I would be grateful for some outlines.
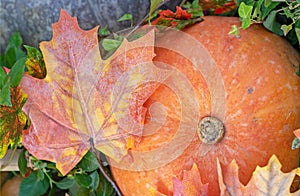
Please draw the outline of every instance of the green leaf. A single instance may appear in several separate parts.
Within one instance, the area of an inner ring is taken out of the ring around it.
[[[266,8],[263,4],[261,8],[262,14],[262,19],[265,19],[269,14],[272,10],[278,6],[280,2],[273,2],[267,7]]]
[[[17,47],[15,48],[21,47],[23,40],[22,42],[22,38],[19,33],[20,32],[16,32],[12,34],[10,38],[6,49],[8,49],[12,47]]]
[[[92,181],[92,182],[90,186],[91,189],[96,190],[98,188],[99,184],[100,181],[98,172],[96,171],[92,172],[89,176],[91,177]]]
[[[46,77],[46,66],[43,57],[41,53],[38,49],[35,48],[30,46],[24,45],[24,46],[27,51],[27,59],[25,64],[28,71],[28,74],[32,76],[37,78],[42,79]]]
[[[21,81],[21,79],[22,79],[25,67],[26,58],[24,58],[26,57],[22,58],[16,61],[16,62],[13,66],[8,74],[9,79],[10,77],[10,82],[11,86],[16,87],[18,86]]]
[[[3,68],[0,68],[0,105],[7,106],[11,107],[12,106],[10,94],[10,82]]]
[[[283,31],[281,29],[281,24],[276,21],[276,17],[277,11],[272,11],[263,24],[266,28],[276,34],[281,36],[283,35]]]
[[[300,140],[297,138],[295,138],[292,143],[292,150],[294,150],[298,148],[300,148]]]
[[[242,21],[242,28],[244,29],[248,28],[251,24],[251,15],[253,7],[254,6],[247,5],[243,2],[242,2],[239,7],[238,9],[238,13]]]
[[[18,144],[21,140],[22,136],[22,131],[26,124],[27,118],[26,114],[22,111],[22,108],[25,103],[27,99],[27,96],[23,94],[20,88],[11,88],[11,94],[12,100],[11,98],[12,105],[11,107],[7,106],[0,105],[0,120],[1,118],[0,125],[0,159],[5,155],[8,147],[10,145]]]
[[[78,164],[77,167],[81,168],[82,170],[86,172],[90,172],[94,171],[99,168],[99,164],[97,160],[96,155],[90,151],[89,150],[86,154]]]
[[[92,183],[92,178],[88,175],[83,173],[81,174],[77,174],[75,175],[75,179],[77,184],[83,187],[88,188],[90,187]]]
[[[288,25],[281,25],[281,29],[283,32],[285,37],[287,35],[290,30],[292,30],[292,24]]]
[[[151,0],[150,5],[149,16],[151,16],[153,12],[157,9],[160,4],[161,3],[165,0]]]
[[[98,35],[101,36],[108,36],[110,33],[108,29],[106,28],[108,27],[102,27],[104,28],[100,28],[98,32]]]
[[[18,167],[21,174],[24,175],[26,174],[28,170],[27,166],[27,162],[25,154],[26,150],[24,149],[22,149],[19,156],[18,161]]]
[[[228,34],[231,34],[237,36],[235,37],[240,37],[239,30],[236,25],[232,25],[232,29],[231,30]]]
[[[8,49],[5,55],[5,66],[9,68],[10,68],[14,65],[17,60],[21,58],[26,56],[26,55],[20,48],[12,47]]]
[[[294,14],[288,9],[290,8],[284,8],[283,11],[284,11],[284,15],[288,18],[294,19],[292,18],[294,18]]]
[[[0,67],[1,67],[5,66],[5,54],[0,54]]]
[[[125,14],[118,19],[117,22],[125,21],[129,21],[133,20],[133,18],[132,14],[129,14],[127,13]]]
[[[111,51],[115,50],[120,46],[121,42],[122,41],[111,39],[104,39],[102,43],[103,48],[107,51]]]
[[[266,8],[271,5],[272,1],[273,0],[264,0],[264,5]]]
[[[47,191],[49,187],[49,183],[48,178],[44,178],[43,180],[40,180],[38,177],[37,171],[33,171],[28,177],[22,180],[20,187],[19,196],[35,196],[42,195],[47,192]]]
[[[238,12],[239,16],[242,18],[250,18],[253,7],[254,6],[247,5],[243,2],[242,2],[239,7]]]
[[[299,47],[300,45],[300,28],[295,28],[295,30],[298,41]]]
[[[74,177],[66,177],[64,178],[60,181],[55,183],[58,188],[63,189],[63,190],[68,189],[72,187],[74,185],[75,181]]]

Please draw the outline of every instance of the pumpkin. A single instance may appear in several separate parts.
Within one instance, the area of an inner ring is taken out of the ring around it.
[[[282,171],[287,172],[298,166],[298,150],[291,150],[291,143],[294,138],[293,130],[300,127],[300,78],[295,74],[300,61],[299,53],[280,37],[268,31],[261,25],[252,25],[248,30],[241,30],[239,38],[227,34],[231,29],[232,25],[240,26],[239,18],[207,16],[204,21],[184,29],[181,36],[176,33],[169,32],[157,38],[155,51],[156,55],[154,59],[158,67],[166,69],[173,68],[174,72],[151,96],[144,105],[148,110],[145,122],[145,133],[139,144],[131,149],[128,156],[119,163],[112,163],[111,168],[113,176],[124,195],[151,195],[151,189],[155,189],[164,194],[173,195],[173,177],[181,179],[183,170],[190,170],[195,162],[200,174],[202,183],[208,183],[209,195],[219,195],[220,191],[218,183],[217,164],[217,158],[223,166],[228,165],[234,158],[239,166],[239,179],[244,185],[249,181],[256,166],[265,166],[271,156],[275,154],[283,165]],[[156,121],[159,126],[154,127]]]

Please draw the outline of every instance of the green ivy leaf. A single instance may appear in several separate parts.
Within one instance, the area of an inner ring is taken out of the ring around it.
[[[23,94],[20,88],[16,88],[11,88],[11,94],[12,100],[11,98],[12,105],[11,107],[7,106],[0,105],[0,120],[1,118],[0,125],[0,159],[5,155],[8,147],[10,145],[18,144],[21,140],[22,136],[22,131],[26,124],[27,118],[26,114],[22,111],[22,108],[25,103],[27,99],[27,96]]]
[[[285,37],[289,32],[291,29],[292,31],[292,24],[288,25],[281,25],[281,29],[283,32]]]
[[[251,15],[253,8],[254,7],[250,5],[246,5],[243,1],[238,8],[238,13],[241,18],[242,22],[242,28],[244,29],[248,28],[251,24]]]
[[[75,177],[76,183],[80,186],[87,188],[89,188],[90,187],[92,183],[92,178],[88,175],[83,173],[81,174],[76,174]]]
[[[125,13],[127,14],[125,14],[118,19],[117,22],[128,21],[132,21],[133,19],[133,15],[131,14]]]
[[[110,33],[108,29],[106,28],[108,27],[102,27],[104,28],[100,28],[98,32],[99,37],[100,36],[104,36],[104,37],[109,35]]]
[[[14,47],[18,48],[21,47],[23,41],[21,36],[20,36],[19,32],[16,32],[12,34],[8,42],[8,44],[6,50],[6,51],[10,48]]]
[[[49,183],[48,178],[45,178],[41,180],[38,176],[38,172],[37,171],[33,171],[28,177],[22,180],[20,187],[19,196],[35,196],[42,195],[47,192],[47,191],[49,187]]]
[[[235,37],[240,37],[239,30],[236,25],[232,25],[232,29],[231,30],[228,34],[231,34],[237,36]]]
[[[120,46],[121,42],[122,41],[111,39],[104,39],[102,43],[103,48],[107,51],[111,51],[115,50]]]
[[[74,185],[75,181],[74,177],[68,177],[68,176],[64,178],[60,181],[55,183],[58,188],[65,190],[70,188]]]
[[[26,150],[24,149],[22,149],[19,156],[18,161],[18,167],[21,174],[24,175],[26,174],[28,170],[27,166],[27,162],[25,154]]]
[[[25,67],[25,64],[26,58],[24,57],[20,59],[16,61],[16,62],[13,66],[8,74],[9,80],[10,78],[10,83],[12,87],[17,87],[19,84],[23,76],[24,71]]]
[[[271,2],[271,4],[267,7],[266,8],[263,4],[261,8],[262,14],[262,19],[264,19],[268,16],[270,12],[280,4],[280,2]]]
[[[275,10],[271,12],[263,24],[266,28],[276,34],[281,36],[283,35],[283,31],[281,29],[281,24],[276,21],[276,17],[277,11],[276,12]]]
[[[86,172],[90,172],[94,171],[99,168],[99,164],[97,160],[96,155],[90,151],[88,151],[84,157],[82,159],[77,165],[77,167],[81,168],[82,170]]]
[[[32,76],[36,78],[42,79],[46,77],[46,68],[45,63],[43,57],[41,53],[38,49],[35,48],[30,46],[24,45],[24,46],[27,51],[27,59],[25,64],[28,71],[27,73]]]

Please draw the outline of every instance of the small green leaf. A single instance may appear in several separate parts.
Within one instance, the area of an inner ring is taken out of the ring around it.
[[[281,24],[276,21],[276,17],[277,11],[276,12],[275,10],[271,12],[263,24],[266,28],[276,34],[281,36],[283,35],[283,31],[281,29]]]
[[[28,74],[32,76],[37,78],[42,79],[46,77],[46,68],[45,63],[43,57],[41,53],[38,49],[35,48],[30,46],[24,45],[24,46],[27,51],[27,59],[25,64],[28,71]]]
[[[0,67],[1,67],[5,66],[5,54],[0,54]]]
[[[18,160],[18,164],[19,170],[22,175],[25,175],[26,174],[28,170],[27,166],[27,162],[25,154],[26,150],[24,149],[22,149],[19,156]]]
[[[89,176],[91,177],[92,181],[90,188],[94,190],[96,190],[99,185],[100,180],[99,179],[99,175],[97,171],[92,172]]]
[[[293,19],[294,18],[294,14],[287,8],[284,8],[283,11],[284,11],[284,15],[288,18],[289,18]]]
[[[292,143],[292,150],[294,150],[298,148],[300,148],[300,140],[297,138],[295,138]]]
[[[250,18],[253,7],[254,6],[247,5],[243,2],[242,2],[239,7],[238,12],[239,16],[242,18]]]
[[[110,51],[115,50],[120,46],[121,42],[122,41],[111,39],[104,39],[102,43],[103,48],[107,51]]]
[[[127,13],[122,16],[117,20],[118,22],[125,21],[129,21],[133,20],[133,18],[132,14],[129,14]]]
[[[235,37],[240,37],[239,30],[236,25],[232,25],[232,29],[231,30],[228,34],[231,34],[237,36]]]
[[[21,79],[22,79],[25,67],[26,58],[24,58],[26,57],[22,58],[16,61],[16,62],[13,66],[8,74],[8,76],[10,79],[11,86],[16,87],[18,86],[21,81]]]
[[[153,12],[157,9],[160,4],[161,3],[165,0],[151,0],[150,5],[149,16],[151,16]]]
[[[108,27],[102,27],[104,28],[100,28],[98,32],[98,35],[101,36],[108,36],[110,33],[108,29],[106,28]]]
[[[77,184],[83,187],[88,188],[90,187],[92,183],[92,178],[88,175],[83,173],[81,174],[77,174],[75,175],[75,179]]]
[[[37,171],[33,171],[28,177],[22,180],[20,187],[19,196],[35,196],[42,195],[47,192],[47,191],[49,187],[49,183],[48,178],[44,178],[43,180],[40,180],[38,177]]]
[[[86,172],[90,172],[94,171],[99,168],[99,164],[97,160],[96,155],[90,151],[89,150],[86,154],[78,164],[77,166],[82,169],[82,170]]]
[[[285,37],[287,35],[290,30],[292,30],[292,25],[291,24],[289,25],[281,25],[281,29],[283,32]]]
[[[12,34],[10,38],[6,49],[8,49],[12,47],[16,47],[17,48],[21,47],[23,41],[21,36],[20,36],[19,32],[16,32]]]
[[[58,182],[56,182],[56,186],[61,189],[66,190],[64,189],[68,189],[70,188],[74,185],[75,181],[74,177],[65,177],[65,178]]]
[[[254,6],[247,5],[243,2],[242,2],[239,7],[238,9],[238,13],[241,18],[242,22],[242,28],[244,29],[248,28],[251,24],[251,15],[253,7]]]
[[[262,17],[262,19],[264,19],[268,16],[270,12],[274,10],[274,8],[276,8],[279,4],[281,2],[273,2],[267,7],[266,8],[263,4],[261,7]]]

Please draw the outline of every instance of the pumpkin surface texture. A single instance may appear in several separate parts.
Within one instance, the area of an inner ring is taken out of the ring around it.
[[[271,156],[275,154],[282,164],[282,172],[288,172],[298,166],[298,150],[291,150],[291,144],[294,138],[293,130],[300,127],[300,79],[296,74],[300,60],[299,53],[280,37],[269,32],[262,25],[252,25],[248,30],[240,30],[240,38],[228,34],[233,25],[241,26],[238,18],[230,17],[204,17],[204,21],[184,29],[180,37],[178,33],[170,32],[157,36],[154,60],[157,66],[167,69],[173,68],[174,72],[152,95],[144,105],[148,110],[146,118],[144,135],[139,143],[129,151],[129,155],[120,162],[111,164],[112,173],[123,194],[128,196],[139,195],[151,195],[151,190],[155,189],[166,195],[173,195],[173,178],[182,179],[183,170],[190,170],[195,162],[203,184],[208,183],[208,194],[214,196],[220,194],[217,170],[217,158],[223,167],[235,159],[239,167],[239,179],[244,185],[249,181],[257,165],[265,166]],[[224,134],[218,134],[219,138],[200,138],[205,132],[200,133],[201,119],[212,116],[224,125]]]

